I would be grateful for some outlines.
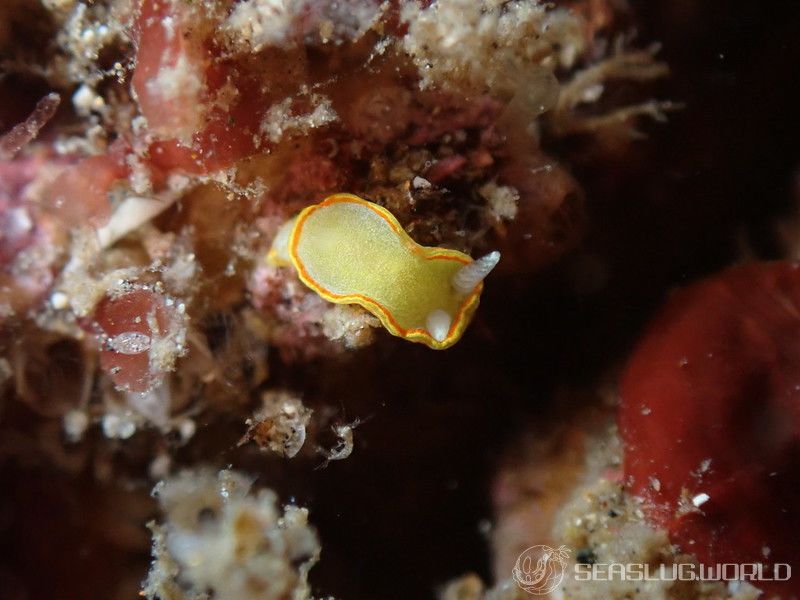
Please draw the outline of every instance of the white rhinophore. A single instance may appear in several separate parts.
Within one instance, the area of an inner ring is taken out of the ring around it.
[[[427,316],[426,325],[427,329],[430,334],[436,341],[441,342],[447,338],[452,321],[451,317],[446,311],[439,309],[433,311]]]
[[[465,295],[471,293],[480,282],[493,270],[500,260],[500,252],[494,251],[486,255],[461,268],[453,277],[452,282],[453,288],[458,292]]]

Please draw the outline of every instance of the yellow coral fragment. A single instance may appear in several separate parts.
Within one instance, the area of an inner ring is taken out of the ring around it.
[[[499,260],[499,253],[494,252],[474,262],[468,255],[454,250],[420,246],[409,237],[391,213],[381,207],[350,194],[338,194],[303,210],[295,220],[288,242],[288,254],[302,281],[326,300],[335,303],[360,305],[376,316],[392,334],[439,350],[451,346],[461,337],[478,304],[484,278]],[[273,257],[282,252],[273,248]]]

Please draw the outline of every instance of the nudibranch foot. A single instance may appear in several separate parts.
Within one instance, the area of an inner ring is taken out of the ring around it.
[[[325,299],[334,303],[360,305],[378,318],[386,329],[394,335],[438,349],[447,348],[459,340],[477,307],[485,278],[499,261],[500,252],[492,252],[477,261],[457,250],[421,246],[411,239],[393,215],[383,207],[349,194],[337,194],[316,205],[308,207],[282,227],[267,258],[278,267],[290,260],[302,282]]]

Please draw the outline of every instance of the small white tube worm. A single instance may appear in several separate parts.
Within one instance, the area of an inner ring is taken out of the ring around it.
[[[21,123],[13,127],[10,131],[0,136],[0,160],[10,160],[29,143],[36,138],[41,130],[55,114],[61,99],[57,93],[50,93],[39,101],[31,114]]]
[[[478,284],[493,270],[500,260],[500,252],[494,251],[464,266],[453,276],[452,281],[453,288],[459,293],[466,295],[473,291]]]
[[[156,199],[144,197],[131,196],[122,201],[111,216],[108,222],[96,231],[101,248],[108,247],[121,238],[150,220],[162,212],[174,202],[174,198],[164,198]]]

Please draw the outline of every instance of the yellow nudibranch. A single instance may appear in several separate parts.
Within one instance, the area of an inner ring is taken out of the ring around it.
[[[499,261],[500,252],[493,252],[476,260],[456,250],[421,246],[412,240],[391,213],[382,207],[350,194],[336,194],[315,205],[310,206],[282,226],[267,257],[268,261],[277,266],[294,266],[302,282],[325,299],[334,303],[359,305],[375,315],[391,334],[438,349],[447,348],[459,340],[477,307],[485,278]]]

